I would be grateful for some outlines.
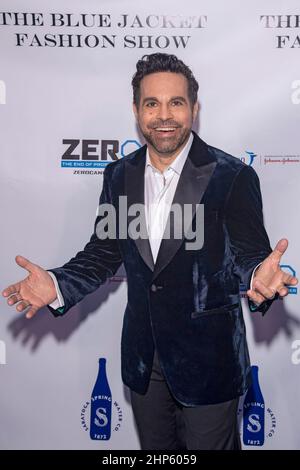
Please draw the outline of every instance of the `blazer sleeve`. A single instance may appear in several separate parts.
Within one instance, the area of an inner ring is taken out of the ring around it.
[[[89,241],[85,246],[83,250],[78,252],[72,259],[60,267],[49,270],[55,275],[64,300],[64,307],[55,310],[49,306],[48,307],[54,316],[60,316],[64,314],[88,294],[94,291],[105,282],[107,278],[113,276],[123,262],[119,248],[117,239],[108,238],[104,239],[97,238],[96,229],[97,225],[101,218],[97,216],[94,226],[94,231]],[[110,188],[108,170],[109,165],[104,171],[103,186],[100,197],[99,204],[104,204],[111,203]]]
[[[232,185],[231,190],[227,199],[225,209],[225,219],[234,266],[234,272],[238,277],[249,290],[252,273],[256,266],[264,260],[272,251],[267,233],[264,226],[262,207],[262,200],[259,179],[256,173],[252,167],[245,164],[236,176]],[[264,302],[258,306],[248,298],[249,307],[251,311],[259,311],[265,314],[274,300],[269,300]]]

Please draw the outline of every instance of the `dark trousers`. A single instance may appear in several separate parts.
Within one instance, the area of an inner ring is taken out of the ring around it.
[[[184,406],[176,401],[170,392],[162,373],[157,355],[155,352],[152,372],[149,387],[145,395],[141,395],[131,390],[131,399],[133,412],[137,427],[142,450],[178,450],[182,449],[193,450],[237,450],[241,449],[237,421],[238,398],[224,403],[191,407]]]

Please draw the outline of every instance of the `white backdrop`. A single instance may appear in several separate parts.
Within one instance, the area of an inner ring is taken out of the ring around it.
[[[265,223],[273,245],[282,236],[289,238],[290,247],[282,262],[297,273],[299,256],[298,233],[300,148],[299,142],[300,104],[300,79],[299,60],[300,34],[299,2],[273,0],[241,2],[237,0],[165,1],[151,0],[151,8],[137,1],[55,0],[51,2],[0,0],[0,51],[1,253],[1,289],[26,274],[14,263],[15,254],[21,254],[46,268],[60,266],[84,246],[92,231],[102,180],[101,171],[111,158],[104,141],[118,141],[107,145],[108,150],[119,144],[118,158],[134,149],[140,140],[131,110],[132,94],[130,84],[137,60],[144,54],[158,51],[176,54],[191,67],[200,84],[201,114],[195,128],[204,140],[252,164],[260,177],[264,202]],[[126,280],[121,269],[116,277],[60,319],[54,319],[46,309],[30,321],[10,309],[2,298],[0,321],[0,449],[139,449],[127,390],[122,385],[120,373],[120,335],[126,296]],[[300,321],[298,293],[296,288],[287,300],[277,302],[263,319],[244,310],[252,363],[259,366],[260,385],[265,403],[265,442],[262,448],[244,444],[244,448],[285,449],[300,449],[299,371],[300,363]],[[92,441],[84,425],[89,423],[89,400],[96,378],[99,357],[107,358],[107,373],[113,399],[112,434],[110,441]],[[75,166],[62,166],[62,157],[68,147],[64,140],[73,140]],[[83,146],[89,146],[89,155],[84,155]]]

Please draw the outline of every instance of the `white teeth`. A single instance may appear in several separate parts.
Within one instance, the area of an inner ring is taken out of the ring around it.
[[[171,131],[175,130],[175,128],[156,128],[157,131]]]

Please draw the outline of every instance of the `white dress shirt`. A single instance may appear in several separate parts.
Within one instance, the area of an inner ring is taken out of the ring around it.
[[[187,142],[182,150],[171,164],[162,172],[155,167],[151,162],[149,152],[147,147],[144,180],[144,194],[146,221],[148,236],[154,262],[156,262],[159,249],[174,196],[183,167],[185,163],[193,141],[193,134],[191,133]],[[54,282],[57,294],[57,299],[49,305],[54,309],[60,308],[64,306],[64,300],[59,287],[56,277],[52,272],[48,271]],[[251,280],[251,286],[254,273],[256,269],[255,267]]]
[[[146,155],[144,197],[145,203],[146,221],[149,240],[154,262],[156,262],[157,256],[162,239],[172,203],[181,173],[193,141],[192,132],[187,142],[182,150],[171,164],[162,172],[155,167],[151,162],[148,149]]]

